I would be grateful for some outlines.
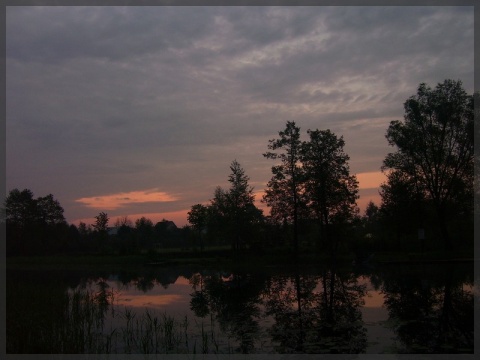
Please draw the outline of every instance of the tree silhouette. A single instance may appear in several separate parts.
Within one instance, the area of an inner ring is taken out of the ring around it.
[[[192,206],[190,211],[187,214],[187,219],[188,221],[196,232],[196,234],[200,242],[200,246],[202,250],[204,246],[202,232],[207,229],[208,219],[208,207],[201,204],[197,204]]]
[[[236,251],[245,246],[248,239],[254,237],[254,229],[262,220],[262,211],[255,206],[254,201],[253,188],[248,184],[249,179],[244,170],[235,159],[230,165],[231,173],[228,180],[231,184],[229,189],[225,190],[220,187],[215,188],[215,193],[207,212],[209,220],[209,224],[212,232],[217,232],[217,236],[225,237],[231,242],[233,251]],[[197,206],[196,210],[201,210]]]
[[[311,140],[302,144],[301,159],[303,167],[305,180],[305,194],[311,214],[319,222],[321,240],[324,244],[329,246],[332,256],[336,253],[337,237],[332,237],[330,225],[343,225],[351,221],[358,212],[356,201],[358,197],[358,182],[355,175],[350,175],[348,162],[349,157],[343,150],[345,143],[342,137],[338,138],[329,130],[322,131],[318,130],[307,130]]]
[[[451,251],[454,247],[447,226],[447,221],[450,215],[461,212],[471,213],[473,194],[473,171],[474,153],[473,149],[474,125],[474,117],[473,96],[468,95],[462,87],[461,81],[446,80],[438,85],[433,90],[424,83],[420,84],[416,95],[409,98],[404,104],[405,110],[404,121],[392,121],[387,131],[386,137],[390,145],[398,147],[396,152],[388,154],[384,161],[383,170],[391,169],[402,173],[414,183],[417,191],[422,193],[426,198],[432,202],[436,213],[441,234],[447,250]]]
[[[52,194],[43,197],[39,197],[35,199],[32,191],[28,189],[21,190],[13,189],[9,193],[4,202],[6,215],[7,245],[7,253],[42,253],[55,251],[66,245],[68,234],[68,227],[63,214],[64,210],[58,201],[54,199]]]
[[[230,188],[226,195],[226,199],[228,208],[228,213],[233,232],[233,247],[236,252],[246,243],[246,235],[253,235],[247,231],[261,220],[262,215],[262,211],[257,208],[254,203],[253,187],[249,186],[249,179],[244,170],[235,159],[230,166],[231,172],[229,176]]]
[[[269,140],[268,149],[281,151],[280,153],[274,152],[267,152],[263,154],[266,158],[275,160],[279,158],[280,164],[272,167],[272,178],[268,183],[263,200],[271,209],[271,216],[279,222],[284,222],[293,223],[293,241],[295,253],[298,253],[298,222],[300,209],[302,205],[303,179],[303,170],[300,165],[301,157],[301,153],[300,128],[292,121],[288,121],[285,130],[279,132],[279,138],[275,139]]]
[[[96,217],[95,215],[95,222],[93,226],[95,229],[96,230],[100,232],[106,232],[109,220],[108,214],[104,212],[100,212]]]

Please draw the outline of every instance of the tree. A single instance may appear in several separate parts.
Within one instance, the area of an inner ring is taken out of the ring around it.
[[[349,157],[343,150],[345,143],[342,137],[338,138],[329,130],[322,131],[318,130],[307,130],[311,140],[302,144],[301,159],[303,167],[305,183],[305,197],[312,216],[317,220],[320,226],[321,241],[331,246],[332,255],[336,253],[337,241],[332,239],[330,225],[343,225],[351,221],[358,212],[356,201],[358,197],[358,182],[355,175],[350,175],[349,164]]]
[[[425,213],[423,209],[425,203],[424,192],[418,191],[414,179],[404,172],[394,170],[387,173],[387,181],[380,186],[380,195],[382,200],[380,210],[382,222],[385,222],[386,228],[390,234],[387,234],[387,239],[394,238],[398,244],[401,237],[413,236],[418,228],[423,226]]]
[[[214,191],[214,197],[210,201],[210,205],[207,207],[208,211],[207,217],[208,221],[208,234],[211,240],[215,239],[215,240],[223,242],[225,235],[228,236],[228,212],[226,196],[226,191],[218,185]]]
[[[374,223],[377,221],[379,210],[378,206],[372,201],[369,201],[365,210],[365,220],[370,223]]]
[[[206,229],[208,220],[208,207],[201,204],[197,204],[192,206],[190,211],[187,214],[187,218],[188,222],[192,225],[193,229],[195,230],[200,241],[200,245],[202,250],[204,245],[203,243],[202,232]]]
[[[101,212],[95,217],[96,220],[94,225],[93,226],[94,229],[100,232],[106,232],[109,220],[107,213]]]
[[[52,193],[44,197],[39,197],[37,200],[37,207],[38,215],[43,223],[50,225],[54,225],[59,224],[66,223],[63,213],[64,213],[64,209],[63,209],[58,201],[54,199]]]
[[[199,232],[203,230],[206,227],[207,223],[207,218],[208,210],[207,206],[201,204],[197,204],[192,206],[190,211],[187,214],[187,218],[188,222],[192,225],[195,230]]]
[[[115,222],[115,226],[120,228],[121,227],[132,227],[133,225],[132,221],[127,217],[129,216],[121,216],[123,217],[118,217]]]
[[[9,252],[31,253],[50,252],[66,244],[60,244],[67,239],[66,230],[68,228],[63,214],[64,211],[59,202],[50,194],[44,197],[39,197],[35,199],[32,191],[28,189],[21,190],[13,189],[9,193],[5,200],[5,214],[7,229],[7,240]]]
[[[7,224],[24,227],[36,221],[37,215],[37,204],[32,191],[28,189],[21,191],[17,189],[12,189],[5,200],[6,220]]]
[[[153,229],[153,222],[149,219],[145,217],[141,217],[135,221],[135,228],[140,231],[145,231],[143,230],[150,231],[150,229]]]
[[[253,236],[252,230],[255,225],[261,222],[262,216],[262,211],[255,206],[254,201],[253,187],[248,184],[249,179],[244,170],[235,159],[230,165],[231,173],[228,180],[231,184],[228,190],[217,187],[208,212],[209,224],[221,234],[227,237],[232,242],[232,248],[236,251],[240,249],[246,242],[246,238]]]
[[[268,152],[262,155],[267,158],[275,160],[279,159],[281,163],[272,167],[272,179],[268,182],[263,200],[271,209],[271,216],[279,222],[293,223],[293,240],[295,253],[298,253],[298,219],[302,198],[301,194],[303,190],[303,170],[300,164],[301,149],[300,130],[293,121],[288,121],[285,130],[278,133],[280,138],[269,140],[268,150],[280,150],[280,153],[274,152]]]
[[[473,96],[468,95],[462,87],[461,81],[446,80],[432,89],[422,82],[417,90],[417,94],[409,98],[404,104],[405,112],[404,121],[392,121],[386,133],[386,137],[390,145],[397,147],[397,151],[386,156],[382,170],[394,170],[400,172],[415,184],[416,191],[432,203],[435,210],[440,231],[447,250],[453,250],[453,244],[448,231],[447,220],[455,213],[471,213],[473,204],[474,124],[474,115]]]
[[[138,242],[141,247],[153,248],[153,243],[154,227],[153,222],[149,219],[145,217],[141,217],[135,221],[135,228],[138,239]]]
[[[244,170],[235,159],[230,166],[231,173],[228,180],[231,185],[226,197],[227,204],[230,220],[233,232],[233,246],[234,250],[239,250],[241,244],[245,242],[244,235],[246,235],[253,225],[259,222],[262,216],[262,211],[257,208],[254,203],[255,199],[253,192],[253,188],[249,184],[249,177],[246,175]]]

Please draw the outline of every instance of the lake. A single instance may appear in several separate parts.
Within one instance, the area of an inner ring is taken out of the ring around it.
[[[473,262],[422,264],[379,264],[369,267],[306,265],[252,268],[245,266],[202,267],[198,265],[167,267],[142,267],[137,270],[31,270],[7,269],[7,353],[302,353],[473,353],[474,295]]]

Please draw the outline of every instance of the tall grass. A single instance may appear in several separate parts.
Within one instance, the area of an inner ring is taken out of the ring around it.
[[[126,306],[122,309],[114,305],[115,293],[106,291],[95,292],[79,290],[63,292],[57,287],[32,286],[24,287],[9,284],[7,295],[7,353],[59,353],[72,354],[93,353],[158,354],[193,353],[197,352],[206,353],[220,351],[213,329],[215,325],[212,321],[205,325],[203,320],[192,328],[187,317],[180,321],[165,313],[159,313],[146,309],[136,312]],[[209,326],[210,332],[206,331]]]

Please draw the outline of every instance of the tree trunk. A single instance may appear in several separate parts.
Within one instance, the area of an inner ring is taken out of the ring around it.
[[[453,249],[453,245],[452,240],[449,233],[446,222],[446,217],[445,210],[444,206],[440,205],[438,206],[437,207],[437,215],[439,223],[441,236],[444,243],[445,247],[446,254],[451,255],[452,255]]]

